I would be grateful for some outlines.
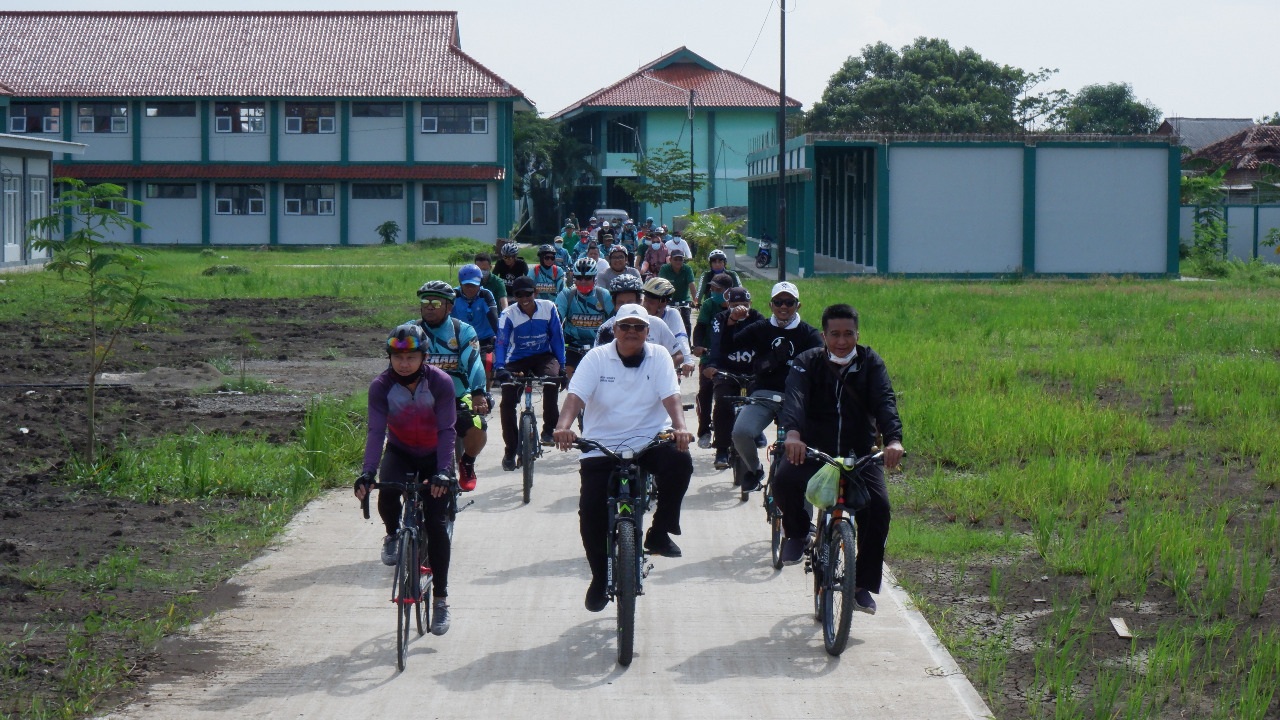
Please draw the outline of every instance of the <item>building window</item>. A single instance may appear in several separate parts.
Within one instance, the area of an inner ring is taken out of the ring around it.
[[[8,131],[12,133],[57,133],[61,131],[60,119],[61,107],[59,103],[15,103],[10,106],[10,114]]]
[[[92,205],[97,208],[110,209],[120,214],[129,215],[132,213],[133,204],[126,201],[128,194],[127,183],[122,182],[120,183],[95,183],[87,184],[86,189],[90,189],[100,185],[111,184],[119,188],[119,196],[121,200],[112,201],[98,200],[93,200]]]
[[[215,105],[215,133],[265,133],[265,102],[222,102]]]
[[[637,112],[612,118],[607,122],[606,143],[606,153],[639,153],[638,140],[638,134],[640,123],[640,116]]]
[[[485,185],[463,186],[441,185],[426,185],[423,189],[423,224],[458,225],[480,225],[487,224],[487,194]]]
[[[147,102],[145,112],[147,117],[196,117],[196,102],[192,101],[175,101],[173,102]]]
[[[404,106],[402,103],[380,102],[353,102],[351,108],[351,113],[353,117],[403,117],[404,111]]]
[[[284,206],[286,215],[334,215],[334,184],[284,184]]]
[[[3,220],[3,244],[10,245],[16,245],[23,241],[23,219],[21,211],[21,178],[6,174],[3,178],[3,204],[0,216]]]
[[[319,103],[287,102],[285,106],[285,132],[295,134],[335,133],[336,129],[335,106],[333,102]]]
[[[483,103],[449,104],[422,103],[421,133],[467,134],[482,134],[488,132],[488,106]]]
[[[260,215],[265,214],[265,195],[264,184],[217,184],[215,190],[215,213],[222,215]]]
[[[126,103],[112,103],[108,102],[94,103],[81,102],[78,107],[78,132],[83,133],[127,133],[129,129],[128,124],[128,107]]]
[[[148,183],[146,187],[146,198],[151,199],[193,199],[197,197],[196,185],[192,183]]]
[[[49,215],[48,179],[44,177],[28,177],[29,197],[30,201],[29,212],[32,219],[42,218]]]
[[[401,200],[404,196],[404,185],[396,183],[358,183],[351,186],[352,199],[361,200]]]

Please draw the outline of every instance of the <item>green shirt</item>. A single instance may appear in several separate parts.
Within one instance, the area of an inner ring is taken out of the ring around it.
[[[723,296],[717,293],[711,293],[703,298],[698,313],[695,326],[695,336],[697,341],[691,341],[691,345],[700,345],[709,349],[710,343],[711,325],[715,317],[724,307]],[[701,356],[699,365],[704,365],[711,359],[708,351]]]
[[[481,287],[490,290],[494,297],[495,302],[507,296],[505,282],[495,274],[491,272],[487,277],[482,277],[481,283]]]
[[[694,281],[694,274],[688,263],[683,263],[678,274],[669,262],[661,267],[658,274],[661,278],[666,279],[672,283],[675,288],[675,292],[672,298],[673,302],[686,302],[691,301],[689,287]]]

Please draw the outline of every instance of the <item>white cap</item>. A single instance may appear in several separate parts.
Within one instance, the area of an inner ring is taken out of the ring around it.
[[[642,305],[630,303],[621,305],[617,310],[615,317],[615,324],[624,320],[636,320],[643,321],[647,326],[650,321],[648,313]]]
[[[774,298],[783,293],[789,294],[798,300],[799,296],[798,288],[793,283],[784,281],[776,283],[772,288],[770,298]]]
[[[609,222],[605,220],[602,224],[602,228],[607,228],[611,227]]]

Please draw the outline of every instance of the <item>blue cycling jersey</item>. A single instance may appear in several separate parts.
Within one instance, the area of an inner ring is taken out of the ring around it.
[[[518,303],[513,303],[500,316],[495,352],[494,369],[501,369],[508,363],[532,356],[545,353],[553,354],[563,368],[565,360],[565,351],[562,325],[555,304],[546,300],[535,299],[536,307],[531,317],[521,310]]]
[[[460,288],[455,288],[456,295],[451,313],[452,316],[472,326],[478,340],[485,340],[495,337],[496,329],[490,322],[490,311],[494,312],[496,317],[497,304],[491,292],[487,289],[481,288],[474,299],[468,300],[462,293]]]

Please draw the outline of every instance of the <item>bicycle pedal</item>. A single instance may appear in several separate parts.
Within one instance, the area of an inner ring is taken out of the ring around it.
[[[805,573],[808,574],[814,572],[812,562],[809,558],[804,561],[803,568]]]

